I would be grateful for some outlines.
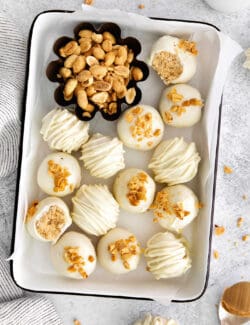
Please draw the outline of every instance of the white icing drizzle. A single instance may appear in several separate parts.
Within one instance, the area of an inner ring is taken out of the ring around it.
[[[117,139],[119,138],[112,138],[98,133],[93,135],[87,143],[83,145],[82,150],[82,155],[80,159],[83,160],[84,165],[86,169],[88,169],[92,176],[103,178],[108,178],[112,176],[125,167],[124,160],[124,153],[123,146],[122,142]]]
[[[147,265],[150,271],[154,276],[158,280],[164,278],[171,278],[180,276],[184,274],[191,266],[191,259],[189,255],[189,251],[187,247],[187,242],[184,237],[176,236],[170,232],[156,233],[147,243],[147,247],[145,251],[145,256],[147,261]]]
[[[119,210],[119,206],[108,189],[107,185],[102,185],[82,185],[80,189],[77,191],[76,196],[72,198],[73,206],[72,218],[75,223],[83,230],[88,233],[98,236],[105,234],[109,230],[115,227],[118,218]]]
[[[40,132],[43,136],[43,140],[47,142],[51,150],[58,150],[69,153],[79,150],[82,145],[87,141],[89,137],[88,133],[89,129],[89,122],[80,121],[74,114],[70,113],[67,109],[59,108],[55,108],[45,116],[42,120],[42,126]]]
[[[175,138],[161,142],[155,150],[150,163],[148,167],[154,171],[156,181],[162,183],[166,183],[169,185],[173,185],[187,182],[193,179],[197,173],[198,169],[198,165],[201,159],[197,151],[196,146],[194,142],[188,144],[181,138]]]

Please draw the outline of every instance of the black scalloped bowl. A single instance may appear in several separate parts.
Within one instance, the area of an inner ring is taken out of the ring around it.
[[[68,106],[74,104],[75,115],[81,120],[88,121],[92,119],[99,110],[105,120],[112,121],[118,119],[122,112],[124,110],[139,103],[142,96],[141,92],[136,83],[146,80],[149,74],[149,70],[147,65],[145,62],[137,60],[136,57],[141,51],[141,47],[140,43],[136,38],[130,37],[123,39],[121,37],[121,30],[119,26],[113,23],[104,23],[99,26],[99,28],[95,28],[93,24],[85,22],[76,26],[74,30],[74,38],[64,36],[56,40],[53,47],[54,52],[60,59],[50,62],[46,71],[47,76],[50,81],[59,83],[59,87],[55,90],[54,97],[59,106]],[[98,106],[91,102],[95,108],[90,117],[83,116],[83,110],[78,105],[75,97],[68,101],[64,100],[63,91],[65,81],[58,77],[59,70],[64,64],[64,60],[59,53],[59,49],[64,46],[70,41],[79,39],[79,31],[83,29],[88,29],[96,33],[102,33],[106,31],[112,33],[116,37],[117,45],[125,45],[134,52],[134,58],[129,67],[139,67],[143,73],[143,78],[139,81],[131,80],[127,86],[127,88],[135,87],[136,95],[133,103],[127,104],[124,98],[117,100],[117,112],[111,115],[98,108]]]

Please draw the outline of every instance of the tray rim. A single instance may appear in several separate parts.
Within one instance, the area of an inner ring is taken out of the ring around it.
[[[41,15],[52,13],[73,13],[75,10],[68,10],[54,9],[52,10],[46,10],[39,13],[35,16],[31,24],[28,36],[27,45],[26,70],[25,75],[23,95],[21,108],[20,121],[21,125],[17,172],[16,183],[14,209],[11,244],[10,247],[10,257],[14,252],[16,233],[16,219],[18,204],[19,191],[23,146],[24,126],[25,122],[27,98],[27,93],[29,76],[31,44],[32,40],[34,27],[37,20]],[[211,221],[209,232],[209,243],[207,261],[207,268],[204,286],[200,294],[191,299],[177,300],[174,299],[170,302],[179,303],[184,303],[193,302],[200,299],[204,294],[208,286],[210,271],[212,240],[214,213],[216,190],[218,166],[220,139],[222,109],[223,95],[222,93],[219,109],[217,136],[217,140],[215,154],[215,161],[213,174],[214,176],[213,183],[212,198],[211,213],[210,217]],[[154,301],[154,299],[142,297],[123,296],[106,294],[95,294],[87,293],[67,292],[61,291],[28,289],[18,283],[15,278],[14,273],[14,262],[11,258],[10,263],[10,274],[16,286],[28,292],[47,294],[86,296],[108,298]],[[220,32],[220,29],[216,26],[210,23],[201,21],[191,20],[177,19],[158,17],[149,17],[150,19],[166,21],[170,21],[190,23],[201,24],[209,26]]]

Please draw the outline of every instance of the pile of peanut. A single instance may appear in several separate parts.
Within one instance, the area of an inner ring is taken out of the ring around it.
[[[89,118],[94,110],[96,105],[101,110],[110,115],[116,114],[118,105],[116,100],[124,98],[127,104],[132,104],[136,95],[135,87],[127,88],[130,80],[139,81],[143,79],[143,71],[138,67],[131,67],[130,65],[134,58],[134,54],[132,50],[128,49],[127,45],[118,45],[114,35],[107,31],[102,33],[97,33],[86,29],[79,32],[79,39],[70,41],[66,45],[59,49],[59,54],[64,60],[64,66],[60,68],[58,76],[64,80],[64,86],[63,93],[65,101],[70,101],[75,95],[78,106],[83,110],[83,116]]]

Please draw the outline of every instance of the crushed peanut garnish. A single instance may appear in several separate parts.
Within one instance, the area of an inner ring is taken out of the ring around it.
[[[140,9],[144,9],[145,7],[145,5],[143,4],[139,4],[138,7]]]
[[[160,52],[155,54],[152,64],[153,69],[154,69],[165,82],[167,84],[171,83],[171,81],[176,79],[181,75],[183,71],[183,67],[179,58],[177,55],[166,51],[162,51]]]
[[[225,165],[224,168],[224,173],[229,174],[233,173],[233,169],[228,166]]]
[[[26,215],[25,222],[27,222],[31,220],[35,213],[37,209],[37,204],[38,206],[39,202],[40,201],[36,200],[34,201],[33,201],[29,207]]]
[[[94,256],[90,255],[89,257],[88,255],[88,261],[92,263],[92,262],[96,261],[95,260]]]
[[[182,95],[178,93],[177,92],[177,91],[175,87],[171,89],[167,94],[167,98],[171,101],[175,103],[176,103],[182,100],[183,99],[183,95]]]
[[[203,203],[198,201],[196,204],[196,206],[198,209],[202,209],[204,206],[204,204]]]
[[[247,200],[247,196],[244,194],[242,197],[243,200]]]
[[[56,192],[60,192],[65,190],[66,186],[68,186],[69,185],[67,177],[71,175],[67,168],[60,165],[56,163],[52,160],[49,160],[48,163],[48,172],[53,176],[54,182],[54,189],[52,189]]]
[[[111,255],[111,259],[112,261],[116,261],[118,257],[116,256],[119,254],[124,266],[126,269],[130,269],[129,261],[132,257],[133,256],[137,255],[140,251],[139,246],[136,242],[136,237],[132,235],[125,239],[120,239],[108,245],[108,250]]]
[[[243,217],[239,217],[237,220],[237,227],[241,227],[242,224],[244,220]]]
[[[204,105],[202,101],[200,99],[194,98],[193,98],[183,101],[181,105],[184,106],[202,106]]]
[[[186,112],[186,108],[182,106],[176,105],[177,106],[172,106],[170,110],[171,112],[175,113],[179,116],[183,115],[181,114]]]
[[[243,235],[242,237],[242,241],[247,241],[249,239],[249,235]]]
[[[143,140],[143,138],[150,138],[154,136],[158,136],[162,133],[160,129],[153,130],[152,119],[152,114],[151,112],[141,115],[139,114],[143,113],[143,109],[139,106],[135,108],[130,112],[128,112],[125,116],[126,119],[130,124],[133,120],[135,124],[130,127],[130,131],[133,137],[137,137],[138,142]]]
[[[64,249],[64,259],[70,266],[68,267],[68,271],[71,272],[78,272],[84,279],[88,278],[88,274],[85,272],[84,267],[85,263],[83,258],[80,254],[79,256],[79,247],[67,246],[65,246]]]
[[[56,205],[54,206],[50,206],[49,210],[43,214],[41,218],[38,218],[40,219],[36,221],[36,229],[37,231],[40,235],[41,236],[47,240],[53,240],[57,238],[60,234],[64,225],[65,225],[65,215],[63,210],[57,206]]]
[[[185,39],[180,39],[179,42],[178,47],[184,50],[185,51],[189,52],[194,55],[197,55],[198,53],[198,51],[196,47],[196,42],[184,40]]]
[[[164,217],[163,213],[159,212],[159,210],[164,210],[162,211],[170,215],[173,214],[178,218],[182,220],[185,219],[183,218],[187,216],[191,213],[189,211],[185,211],[183,207],[183,203],[180,202],[173,205],[169,199],[169,196],[167,192],[162,191],[158,192],[154,201],[150,208],[150,209],[154,210],[154,214],[155,218],[154,217],[153,222],[158,222],[159,219],[164,218]]]
[[[136,175],[132,177],[129,181],[127,185],[127,187],[129,190],[127,194],[127,197],[131,205],[135,206],[139,206],[141,200],[146,201],[146,195],[147,193],[146,189],[145,184],[147,181],[147,176],[145,173],[141,172]]]
[[[166,113],[165,111],[165,117],[167,122],[170,123],[173,121],[173,117],[171,113],[167,111]]]
[[[185,219],[183,218],[187,216],[191,213],[189,211],[185,211],[183,208],[183,203],[178,203],[174,205],[173,208],[174,211],[176,216],[177,217],[182,220]]]
[[[95,0],[84,0],[84,4],[89,5],[93,5],[94,1]]]
[[[216,250],[214,250],[213,253],[214,258],[217,259],[219,258],[219,252]]]
[[[74,321],[74,325],[81,325],[81,322],[79,320],[75,319]]]
[[[226,229],[222,226],[215,225],[215,227],[214,231],[215,235],[219,236],[223,234],[224,234],[225,230]]]

